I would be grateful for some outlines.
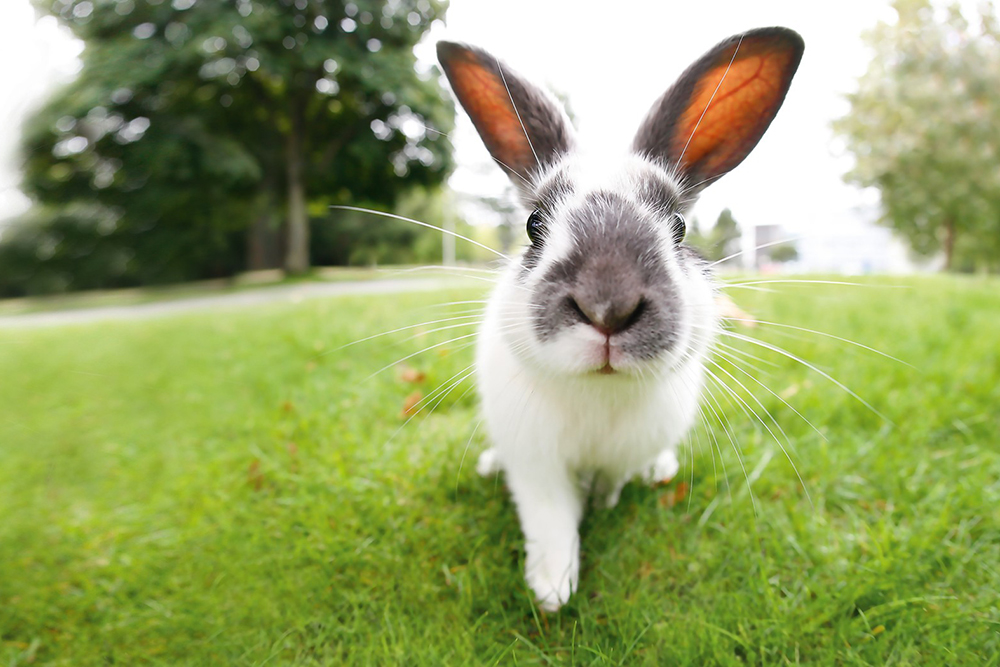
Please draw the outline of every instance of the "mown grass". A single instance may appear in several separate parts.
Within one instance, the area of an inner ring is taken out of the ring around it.
[[[425,419],[423,413],[403,428],[402,407],[415,390],[425,394],[472,363],[468,339],[434,348],[406,362],[428,377],[421,383],[406,382],[395,367],[368,380],[371,373],[394,360],[466,331],[405,332],[334,352],[338,346],[374,333],[445,315],[427,307],[438,301],[480,298],[477,291],[321,300],[159,320],[0,332],[0,659],[6,664],[692,664],[997,665],[1000,656],[1000,282],[942,277],[868,281],[871,287],[777,284],[777,293],[734,291],[743,307],[761,319],[816,329],[864,343],[913,364],[913,369],[832,339],[790,330],[736,329],[787,349],[845,383],[892,422],[880,418],[819,375],[782,356],[736,340],[731,343],[772,363],[753,374],[812,422],[825,440],[771,394],[727,366],[750,389],[784,430],[811,503],[774,439],[718,388],[715,397],[729,424],[710,419],[695,433],[679,479],[658,489],[631,484],[615,510],[591,510],[583,525],[581,590],[558,615],[538,614],[522,581],[522,538],[502,481],[476,477],[473,458],[485,445],[467,382]],[[741,449],[745,474],[727,430]]]

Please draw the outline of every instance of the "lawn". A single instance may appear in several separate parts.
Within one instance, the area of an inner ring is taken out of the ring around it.
[[[434,303],[480,299],[481,291],[332,299],[158,319],[0,332],[0,660],[5,664],[297,664],[677,664],[998,665],[1000,647],[1000,282],[981,278],[868,279],[865,286],[778,283],[730,292],[757,318],[821,331],[881,350],[913,367],[830,337],[776,327],[734,328],[813,364],[817,370],[747,341],[730,339],[756,380],[724,361],[712,369],[742,400],[716,386],[676,481],[653,489],[632,483],[614,510],[591,510],[583,525],[580,591],[559,614],[537,612],[522,580],[522,537],[502,480],[476,477],[474,458],[485,446],[470,381],[463,382],[434,410],[406,422],[405,406],[462,376],[473,356],[467,328],[432,331],[451,322],[407,330],[338,350],[345,343],[473,307],[434,308]],[[824,377],[823,372],[858,394],[870,408]],[[391,362],[433,345],[400,365]]]

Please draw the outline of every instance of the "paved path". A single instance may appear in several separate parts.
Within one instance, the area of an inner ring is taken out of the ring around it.
[[[412,279],[391,279],[351,282],[306,283],[257,288],[236,292],[132,305],[88,308],[4,316],[0,316],[0,329],[52,326],[114,320],[126,320],[152,318],[193,311],[246,307],[267,303],[280,302],[296,303],[308,299],[346,295],[381,294],[415,291],[423,291],[469,285],[468,281],[452,278],[416,278]]]

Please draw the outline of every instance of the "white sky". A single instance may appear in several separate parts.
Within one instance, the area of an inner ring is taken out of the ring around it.
[[[26,115],[43,101],[45,94],[61,81],[69,80],[79,68],[77,57],[82,47],[50,17],[37,21],[29,0],[0,0],[0,222],[26,209],[29,201],[16,189],[20,179],[17,167],[16,153],[21,123]]]
[[[446,29],[436,30],[417,52],[423,61],[433,61],[433,41],[443,38],[465,41],[487,48],[530,79],[554,87],[569,96],[583,141],[625,147],[649,106],[690,62],[723,38],[749,28],[780,24],[797,30],[805,38],[806,52],[783,108],[757,148],[742,165],[707,190],[693,213],[708,227],[723,207],[730,207],[741,225],[776,224],[805,235],[859,227],[859,217],[869,217],[873,196],[843,184],[841,177],[851,160],[838,156],[829,122],[848,110],[844,97],[867,65],[870,55],[861,42],[861,33],[879,20],[894,20],[887,0],[844,0],[836,5],[788,0],[679,2],[664,0],[619,0],[605,4],[540,0],[452,0]],[[0,0],[0,129],[0,221],[27,205],[15,188],[18,179],[13,155],[20,121],[57,82],[76,72],[79,47],[50,17],[37,22],[28,0]],[[504,182],[500,170],[487,168],[489,158],[464,114],[453,137],[459,168],[452,181],[453,188],[475,194],[497,192]]]

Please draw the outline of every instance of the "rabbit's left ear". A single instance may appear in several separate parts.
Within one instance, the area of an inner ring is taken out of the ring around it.
[[[720,43],[687,69],[677,82],[657,101],[641,125],[633,143],[633,150],[648,157],[660,159],[665,167],[677,169],[689,188],[697,190],[737,166],[753,149],[774,118],[784,99],[803,52],[804,40],[795,32],[785,28],[763,28],[734,36]]]

